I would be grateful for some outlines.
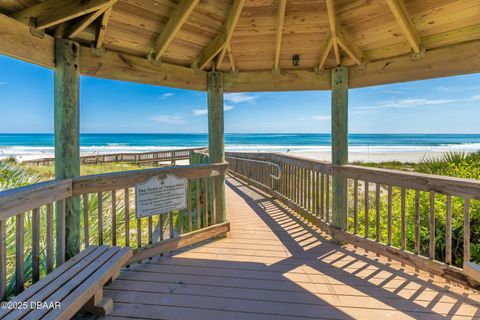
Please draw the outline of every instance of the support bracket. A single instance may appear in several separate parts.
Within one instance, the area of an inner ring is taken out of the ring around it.
[[[37,22],[37,21],[36,17],[30,17],[29,20],[29,30],[32,35],[33,36],[42,39],[45,37],[45,32],[36,28]]]
[[[106,49],[104,47],[98,48],[95,47],[93,43],[92,42],[91,49],[91,53],[96,56],[99,57],[103,56],[106,52]]]
[[[411,53],[411,57],[414,59],[419,59],[424,58],[426,53],[426,49],[424,45],[421,45],[420,50],[420,52],[419,53],[415,53],[413,50]]]

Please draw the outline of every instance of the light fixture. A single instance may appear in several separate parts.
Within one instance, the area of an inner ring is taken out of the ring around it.
[[[293,55],[292,60],[292,65],[295,66],[299,66],[300,64],[300,56],[298,54],[294,54],[296,55]]]

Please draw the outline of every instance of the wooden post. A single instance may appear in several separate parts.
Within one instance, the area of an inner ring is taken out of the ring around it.
[[[224,143],[224,122],[223,77],[222,73],[213,71],[208,73],[207,77],[208,89],[208,127],[209,149],[209,159],[210,163],[220,163],[225,162]],[[216,223],[221,223],[226,221],[225,192],[225,180],[223,175],[218,177],[214,178],[214,186],[216,189],[216,199],[217,219]]]
[[[331,76],[332,98],[332,108],[331,112],[332,118],[332,165],[344,165],[348,163],[348,68],[344,67],[339,67],[332,70]],[[346,219],[347,209],[346,205],[347,189],[347,182],[345,178],[333,176],[332,213],[332,224],[342,230],[346,230]]]
[[[56,61],[54,84],[54,116],[55,138],[55,175],[56,179],[65,179],[79,176],[80,170],[79,125],[79,44],[70,40],[62,39],[56,39],[55,45]],[[62,241],[65,241],[65,259],[67,260],[79,252],[80,248],[80,200],[77,196],[66,200],[65,205],[65,239],[62,239],[59,226],[61,222],[57,220],[57,244]],[[57,217],[59,216],[58,205],[57,207]],[[57,245],[57,249],[63,247]],[[57,251],[57,255],[63,254]]]

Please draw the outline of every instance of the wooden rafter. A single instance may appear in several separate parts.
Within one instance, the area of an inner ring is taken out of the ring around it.
[[[159,60],[177,33],[193,11],[199,0],[181,0],[176,7],[173,12],[167,23],[160,34],[158,38],[152,51],[153,56],[151,57],[155,60]]]
[[[318,70],[323,70],[327,58],[332,49],[333,45],[333,37],[329,33],[325,38],[320,51],[319,59]]]
[[[208,44],[200,54],[193,62],[191,66],[194,68],[202,69],[210,62],[219,54],[222,58],[225,53],[224,48],[226,51],[226,44],[230,42],[234,30],[237,23],[242,10],[246,0],[234,0],[232,6],[229,11],[227,19],[219,33],[215,36],[213,40]]]
[[[92,0],[88,2],[81,0],[70,1],[68,0],[48,0],[41,3],[12,14],[12,17],[18,20],[28,24],[31,17],[36,18],[36,28],[42,30],[85,15],[104,9],[113,5],[114,0]]]
[[[336,38],[337,36],[337,42],[348,55],[354,60],[356,64],[360,65],[367,60],[364,53],[362,51],[356,44],[352,36],[341,26],[337,23],[336,29],[337,31]]]
[[[335,55],[336,62],[337,66],[341,64],[341,60],[338,43],[337,42],[336,30],[337,24],[336,20],[335,7],[334,0],[326,0],[327,11],[330,28],[331,34],[333,41],[333,47]]]
[[[63,35],[69,38],[74,38],[78,36],[81,32],[96,20],[108,10],[110,10],[117,0],[112,0],[111,7],[103,7],[98,10],[83,16],[71,22],[65,22],[61,24],[69,24],[64,30]],[[56,36],[59,36],[57,32]]]
[[[103,14],[100,21],[96,38],[95,46],[98,50],[102,47],[105,36],[107,26],[111,15],[112,9],[112,7],[109,7]]]
[[[280,56],[281,46],[283,34],[283,30],[286,8],[287,0],[279,0],[279,5],[277,17],[277,29],[276,36],[275,49],[274,66],[274,70],[278,70],[279,66]]]
[[[232,72],[236,72],[236,68],[235,59],[233,55],[233,53],[231,44],[230,42],[227,46],[227,53],[229,57],[229,60]]]
[[[420,53],[421,49],[421,42],[420,37],[407,10],[403,0],[386,0],[387,3],[397,22],[402,30],[410,45],[415,53]]]

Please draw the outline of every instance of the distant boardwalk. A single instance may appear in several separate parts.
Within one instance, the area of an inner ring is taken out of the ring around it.
[[[314,228],[304,223],[289,210],[278,202],[235,179],[229,178],[227,182],[227,211],[232,230],[227,238],[201,245],[166,258],[155,258],[149,262],[133,266],[129,271],[124,271],[106,290],[105,295],[114,299],[114,310],[109,319],[141,318],[146,319],[243,319],[247,320],[318,319],[474,319],[480,318],[480,293],[449,283],[445,279],[422,272],[418,273],[414,269],[350,246],[342,246],[329,242]]]
[[[197,151],[206,149],[204,148],[190,148],[186,149],[178,149],[149,152],[139,153],[123,153],[107,154],[89,155],[80,157],[80,162],[82,165],[91,164],[114,163],[152,163],[164,161],[173,161],[189,159],[190,157],[190,152],[195,150]],[[22,162],[25,164],[39,166],[46,165],[53,165],[55,162],[55,158],[43,158],[41,159],[30,160]]]

